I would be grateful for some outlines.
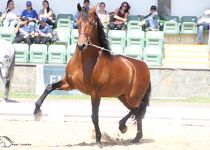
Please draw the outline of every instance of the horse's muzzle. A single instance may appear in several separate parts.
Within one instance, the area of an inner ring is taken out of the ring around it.
[[[86,43],[81,44],[77,43],[78,50],[79,49],[82,53],[88,46],[88,44]]]

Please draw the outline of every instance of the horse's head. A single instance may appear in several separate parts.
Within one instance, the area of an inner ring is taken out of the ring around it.
[[[88,43],[91,38],[93,37],[94,33],[95,32],[96,32],[95,28],[97,23],[97,19],[95,13],[97,6],[96,6],[89,10],[86,9],[81,7],[79,3],[77,6],[79,13],[80,11],[80,16],[78,20],[78,29],[79,35],[77,45],[78,49],[82,52],[88,47]]]

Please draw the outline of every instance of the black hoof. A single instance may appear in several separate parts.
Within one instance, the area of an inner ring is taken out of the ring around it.
[[[133,143],[139,143],[140,138],[135,138],[130,142]]]
[[[121,125],[120,124],[119,129],[121,132],[122,134],[123,132],[123,134],[127,132],[127,128],[128,129],[126,125]]]
[[[40,108],[35,108],[34,115],[35,122],[36,121],[40,121],[42,117],[42,112]]]
[[[135,138],[130,142],[135,143],[139,143],[140,139],[144,136],[143,135],[141,132],[137,132],[137,134]]]

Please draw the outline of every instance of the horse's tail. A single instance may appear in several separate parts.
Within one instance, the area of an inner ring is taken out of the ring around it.
[[[146,111],[148,104],[149,106],[149,101],[151,93],[151,82],[150,82],[146,92],[138,108],[138,113],[137,111],[138,115],[139,115],[143,118],[144,118]]]

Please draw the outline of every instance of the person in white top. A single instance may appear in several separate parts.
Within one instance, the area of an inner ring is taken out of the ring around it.
[[[3,26],[6,27],[15,27],[17,25],[20,18],[20,12],[16,10],[15,11],[14,2],[13,0],[8,0],[7,2],[6,11],[2,14],[1,19],[2,21],[3,19]]]
[[[99,11],[98,9],[97,14],[99,18],[100,19],[102,24],[103,24],[104,28],[106,29],[109,22],[109,14],[106,10],[106,8],[105,10],[106,4],[103,2],[102,1],[99,5]]]
[[[203,16],[198,20],[197,25],[197,44],[202,44],[203,42],[203,30],[205,29],[209,29],[210,23],[210,9],[206,9],[204,12]]]

